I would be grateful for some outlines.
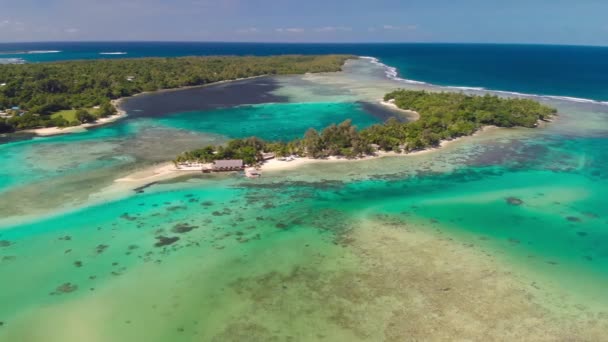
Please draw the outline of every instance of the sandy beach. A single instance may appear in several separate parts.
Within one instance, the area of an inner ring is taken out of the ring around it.
[[[420,114],[418,112],[411,110],[407,110],[399,108],[395,103],[394,99],[392,99],[388,101],[381,100],[378,102],[382,105],[387,107],[396,112],[398,112],[404,114],[409,119],[407,120],[413,121],[417,120],[420,118]]]
[[[373,155],[352,159],[334,156],[323,159],[316,159],[305,157],[293,157],[293,159],[287,160],[272,159],[266,161],[261,165],[256,168],[263,172],[273,172],[294,170],[307,165],[326,163],[351,163],[388,157],[411,157],[434,152],[470,137],[495,130],[500,128],[494,126],[485,126],[473,135],[450,140],[443,140],[438,147],[406,153],[378,151]],[[183,167],[177,168],[172,162],[165,163],[146,168],[115,180],[113,185],[103,191],[103,193],[128,190],[143,186],[151,183],[168,180],[186,175],[193,175],[200,174],[202,166]]]
[[[76,126],[68,127],[51,127],[32,129],[26,130],[23,132],[32,133],[41,136],[49,136],[63,134],[82,132],[88,128],[105,125],[114,122],[123,118],[127,116],[126,112],[120,108],[120,104],[122,99],[112,100],[112,104],[117,110],[117,114],[107,117],[98,119],[92,123],[87,123]]]
[[[116,179],[112,184],[90,197],[98,201],[101,200],[118,197],[135,189],[154,183],[168,180],[187,175],[193,176],[194,175],[201,174],[201,167],[186,167],[176,168],[172,162],[167,162],[139,170],[124,177]]]
[[[188,168],[176,168],[173,163],[165,163],[130,174],[126,177],[116,179],[115,182],[136,184],[154,182],[172,178],[174,174],[182,175],[185,173],[201,173],[201,168],[190,167]]]
[[[405,153],[399,153],[392,151],[388,152],[384,151],[379,151],[372,155],[353,159],[349,159],[342,157],[337,157],[333,156],[325,159],[315,159],[304,157],[295,158],[290,161],[281,161],[277,159],[272,159],[265,162],[260,168],[263,171],[277,171],[292,170],[305,165],[319,163],[356,162],[365,160],[378,159],[385,157],[410,157],[434,152],[463,140],[466,138],[476,136],[480,134],[500,128],[495,126],[484,126],[484,127],[472,135],[450,140],[444,140],[440,142],[439,146],[432,148]]]
[[[77,126],[61,128],[59,127],[54,127],[42,128],[27,130],[24,132],[32,133],[36,134],[40,136],[49,136],[62,134],[82,132],[88,128],[105,125],[126,117],[126,113],[121,113],[104,118],[97,119],[95,123],[88,123]]]
[[[198,88],[232,82],[258,78],[269,76],[266,75],[257,76],[220,81],[202,85],[179,87],[178,88],[164,89],[153,91],[142,92],[134,95],[113,100],[111,100],[112,105],[118,110],[116,114],[105,118],[101,118],[92,123],[88,123],[70,127],[49,127],[24,130],[23,132],[35,134],[39,136],[50,136],[63,134],[83,132],[88,128],[100,126],[115,122],[127,116],[126,111],[121,108],[121,103],[127,99],[130,98],[152,93],[172,92],[189,89]]]

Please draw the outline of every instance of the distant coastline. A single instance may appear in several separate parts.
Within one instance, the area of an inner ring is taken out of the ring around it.
[[[117,121],[125,118],[129,115],[123,106],[125,102],[132,98],[150,94],[159,94],[179,91],[191,89],[196,89],[220,85],[228,83],[255,79],[274,76],[275,75],[258,75],[260,76],[255,76],[215,82],[207,84],[174,88],[163,89],[152,91],[146,91],[129,96],[113,100],[110,101],[118,113],[106,118],[101,118],[93,123],[88,123],[67,127],[50,127],[30,129],[15,132],[31,133],[40,136],[48,136],[75,133],[82,132],[83,129],[101,126],[116,122]]]
[[[124,41],[118,42],[0,43],[0,54],[23,59],[27,63],[34,63],[59,61],[124,58],[124,55],[100,55],[101,52],[127,52],[129,58],[197,56],[216,55],[254,55],[263,56],[279,54],[322,54],[328,51],[360,56],[373,56],[397,71],[397,76],[412,82],[423,83],[445,87],[481,89],[488,91],[504,91],[513,95],[526,95],[578,101],[590,101],[608,104],[608,94],[604,85],[608,83],[608,70],[606,64],[600,62],[606,59],[608,47],[559,45],[412,43],[393,44],[363,43],[352,44],[282,43],[232,43],[210,42],[161,42]],[[61,51],[60,53],[28,54],[27,51]],[[552,82],[546,77],[527,77],[539,72],[544,75],[553,75]],[[480,70],[495,70],[495,77],[487,77]],[[553,59],[552,63],[537,64],[533,61]],[[558,55],[567,55],[571,58],[553,60]],[[441,58],[447,55],[453,55],[459,58]],[[496,65],[502,65],[500,69],[491,68]],[[563,73],[564,69],[572,72]]]
[[[78,125],[66,127],[45,127],[28,129],[15,131],[14,133],[24,132],[34,134],[40,136],[48,136],[65,134],[82,132],[83,129],[106,125],[124,118],[128,116],[127,112],[121,105],[128,99],[148,94],[159,94],[169,92],[173,92],[191,89],[203,88],[223,84],[260,78],[281,76],[298,75],[300,74],[263,74],[253,76],[217,81],[204,84],[161,89],[150,91],[144,91],[131,95],[112,100],[110,102],[117,112],[116,114],[105,118],[98,118],[95,122],[85,123]],[[338,72],[342,71],[320,71],[319,73]],[[348,59],[357,58],[353,56],[344,60],[345,63]]]
[[[157,90],[176,90],[253,77],[276,75],[287,75],[341,71],[345,61],[357,57],[350,55],[325,55],[278,55],[258,57],[246,56],[241,57],[229,56],[187,57],[167,59],[156,58],[77,61],[61,63],[17,65],[10,65],[0,70],[0,81],[12,78],[13,82],[1,82],[0,86],[5,90],[0,107],[3,111],[0,121],[0,132],[5,133],[28,130],[35,133],[39,132],[57,134],[74,130],[36,130],[42,127],[89,127],[93,125],[78,125],[83,122],[98,125],[93,121],[96,115],[90,112],[89,108],[102,108],[101,117],[110,115],[110,101]],[[96,82],[89,82],[80,87],[64,86],[54,90],[40,92],[36,98],[27,95],[49,82],[71,85],[96,74]],[[63,114],[54,115],[66,110],[81,111],[76,119],[73,114],[66,119]],[[119,72],[107,73],[108,67]],[[51,80],[51,75],[61,75]]]
[[[121,102],[126,98],[119,99],[113,100],[111,102],[117,112],[116,114],[103,118],[99,118],[94,122],[90,123],[86,123],[75,126],[65,127],[50,127],[30,129],[24,130],[18,132],[30,133],[35,134],[39,136],[51,136],[65,134],[82,132],[84,129],[106,125],[117,121],[126,117],[127,113],[120,106]]]

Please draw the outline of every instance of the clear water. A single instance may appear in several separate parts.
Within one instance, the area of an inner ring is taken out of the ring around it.
[[[133,117],[115,124],[78,133],[10,142],[0,145],[0,159],[6,167],[0,169],[0,193],[15,200],[8,201],[0,209],[5,216],[23,215],[35,209],[51,208],[59,203],[67,204],[82,199],[78,194],[86,198],[89,193],[111,184],[118,175],[125,175],[143,166],[172,160],[178,153],[210,144],[220,144],[231,138],[255,136],[270,140],[290,140],[301,136],[310,127],[321,129],[331,124],[350,119],[359,127],[366,127],[381,120],[363,109],[360,104],[346,102],[324,103],[300,103],[252,105],[198,112],[176,113],[155,119]],[[71,189],[63,196],[57,196],[57,188]]]
[[[582,337],[597,341],[606,328],[608,269],[607,168],[608,106],[546,99],[560,110],[559,118],[544,128],[490,131],[427,154],[355,162],[314,164],[290,171],[265,174],[260,180],[247,180],[235,175],[179,179],[95,204],[88,204],[88,195],[99,192],[106,183],[141,166],[160,161],[180,149],[231,137],[264,134],[268,125],[280,128],[266,134],[289,137],[302,127],[355,115],[354,121],[363,126],[377,121],[354,103],[330,102],[326,99],[346,96],[368,101],[401,84],[384,78],[384,69],[365,60],[348,65],[344,74],[303,76],[283,80],[277,92],[293,100],[316,93],[315,102],[247,106],[206,112],[178,113],[155,119],[131,120],[78,134],[1,144],[0,155],[7,163],[1,209],[4,216],[17,215],[16,202],[24,214],[40,200],[57,206],[70,197],[74,207],[51,217],[42,214],[23,223],[5,223],[0,232],[0,274],[11,281],[0,282],[0,339],[29,341],[144,340],[370,340],[422,338],[440,324],[447,336],[473,339],[481,334],[525,339]],[[180,239],[165,246],[155,246],[163,237]],[[420,314],[434,310],[444,313],[435,317]],[[44,169],[32,169],[24,162],[43,165]],[[491,327],[478,324],[486,320],[497,323]],[[330,95],[317,90],[332,88]]]
[[[359,128],[364,128],[381,121],[366,112],[357,103],[288,103],[286,104],[268,104],[248,106],[241,106],[232,108],[201,112],[191,112],[171,114],[156,121],[158,123],[173,128],[204,132],[211,132],[234,138],[256,136],[270,141],[279,140],[287,141],[302,137],[303,133],[309,128],[321,129],[333,124],[349,119]]]

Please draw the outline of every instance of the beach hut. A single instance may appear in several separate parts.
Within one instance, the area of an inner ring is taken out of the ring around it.
[[[238,171],[243,169],[244,165],[243,160],[218,160],[214,162],[213,166],[213,170],[217,172],[228,171]]]
[[[275,158],[275,153],[270,152],[268,153],[262,153],[262,159],[265,160],[270,160]]]

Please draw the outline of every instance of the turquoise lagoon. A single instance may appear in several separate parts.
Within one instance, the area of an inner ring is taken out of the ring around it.
[[[233,175],[187,177],[164,182],[100,203],[88,203],[88,195],[101,191],[115,179],[202,143],[219,143],[230,137],[256,135],[271,139],[290,139],[309,126],[319,127],[351,117],[359,127],[378,122],[354,102],[328,102],[322,95],[309,102],[247,106],[203,112],[176,113],[156,119],[128,120],[82,133],[8,143],[0,146],[3,169],[1,211],[5,217],[28,215],[29,205],[42,210],[37,217],[18,223],[7,221],[0,231],[0,273],[6,281],[0,282],[0,341],[153,340],[206,341],[269,340],[401,340],[409,338],[511,338],[525,340],[568,338],[597,339],[606,331],[608,271],[607,163],[608,107],[600,104],[549,100],[561,110],[557,120],[539,129],[492,130],[454,143],[430,153],[353,162],[309,164],[296,170],[268,173],[256,181]],[[311,88],[330,87],[337,93],[367,101],[400,84],[378,78],[373,71],[379,67],[359,60],[342,74],[283,78],[280,94],[310,93]],[[53,206],[64,209],[48,216]]]
[[[111,184],[121,174],[125,175],[144,166],[171,160],[181,152],[210,144],[220,144],[228,139],[255,136],[270,140],[290,140],[300,136],[307,129],[311,127],[319,129],[350,118],[357,127],[365,127],[380,122],[378,118],[364,111],[360,104],[351,102],[335,102],[331,103],[300,103],[251,105],[201,112],[174,113],[159,119],[139,118],[128,119],[111,125],[78,133],[10,142],[0,145],[0,159],[6,167],[0,169],[0,193],[5,193],[7,198],[13,198],[1,209],[5,215],[27,214],[27,210],[43,209],[85,198],[95,189]],[[58,187],[69,191],[57,193]]]
[[[365,112],[359,104],[346,102],[312,103],[304,103],[268,104],[243,106],[200,112],[189,112],[172,114],[159,119],[155,122],[169,127],[202,132],[211,132],[233,138],[256,136],[268,140],[291,140],[302,137],[304,132],[309,128],[321,129],[335,123],[336,124],[349,119],[358,127],[363,128],[379,122],[377,118]]]

